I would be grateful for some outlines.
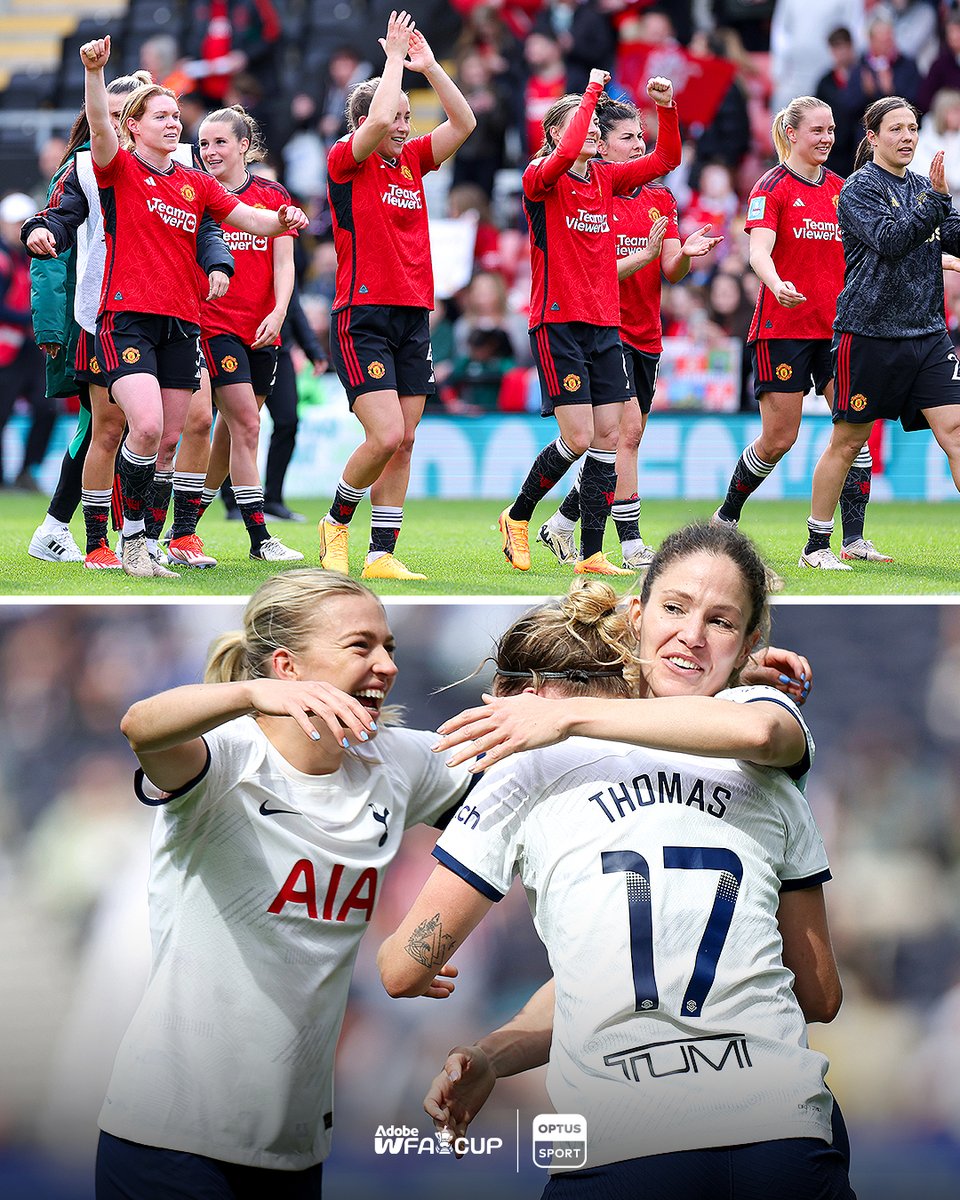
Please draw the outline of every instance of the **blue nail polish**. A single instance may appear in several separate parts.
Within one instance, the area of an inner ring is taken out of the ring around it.
[[[341,745],[345,748],[349,748],[350,744],[347,738],[343,737]]]
[[[362,730],[359,735],[359,740],[364,741],[368,741],[369,739],[368,734]]]
[[[800,677],[801,681],[805,681],[807,678],[805,674],[806,673],[801,673]]]
[[[311,739],[315,741],[320,739],[321,735],[318,730],[313,730],[310,734]]]
[[[781,673],[778,677],[780,683],[787,684],[791,682],[791,678]]]
[[[376,731],[378,727],[375,721],[371,721],[370,726],[372,731]]]

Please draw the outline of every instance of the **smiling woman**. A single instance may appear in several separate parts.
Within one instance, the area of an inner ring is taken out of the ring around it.
[[[472,1050],[454,1051],[426,1106],[439,1123],[461,1134],[497,1077],[549,1061],[547,1087],[557,1112],[582,1114],[588,1129],[587,1170],[564,1171],[550,1179],[544,1198],[720,1193],[739,1198],[766,1194],[772,1177],[789,1200],[851,1200],[841,1121],[824,1081],[827,1061],[807,1046],[805,1020],[833,1020],[842,998],[821,892],[830,874],[820,837],[802,790],[814,748],[797,706],[773,688],[736,686],[765,620],[764,565],[748,540],[729,528],[698,525],[671,534],[654,558],[641,596],[623,613],[609,585],[586,581],[561,602],[529,613],[504,634],[495,656],[497,700],[446,723],[440,749],[459,746],[451,761],[485,752],[486,775],[433,851],[439,864],[396,932],[381,945],[377,965],[390,995],[418,996],[518,876],[524,887],[555,975],[502,1038],[508,1070]]]
[[[392,636],[381,603],[368,589],[342,576],[318,570],[291,570],[266,582],[248,602],[242,631],[223,635],[212,647],[205,683],[170,690],[133,705],[120,726],[141,762],[137,794],[156,810],[150,895],[155,954],[147,990],[119,1051],[101,1116],[97,1200],[119,1200],[120,1196],[269,1195],[294,1200],[317,1200],[333,1129],[332,1066],[358,943],[372,917],[383,873],[398,850],[405,829],[416,823],[443,824],[469,789],[466,770],[449,771],[431,749],[435,735],[384,726],[384,703],[396,676]],[[441,998],[452,988],[450,968],[430,991]]]
[[[103,72],[110,58],[110,37],[85,43],[79,52],[85,69],[85,108],[91,132],[91,152],[102,204],[107,250],[104,287],[96,329],[96,355],[112,398],[123,413],[129,429],[117,460],[123,503],[123,570],[134,577],[177,577],[151,556],[147,541],[147,515],[162,526],[171,492],[173,462],[193,392],[199,388],[198,346],[201,297],[196,266],[196,240],[200,220],[207,212],[219,222],[230,216],[233,225],[250,233],[273,237],[306,224],[306,215],[291,205],[274,212],[256,209],[243,203],[209,175],[174,162],[181,126],[176,95],[153,83],[132,92],[119,118],[119,136],[110,114]]]

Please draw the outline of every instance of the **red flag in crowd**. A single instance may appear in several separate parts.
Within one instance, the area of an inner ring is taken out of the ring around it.
[[[632,93],[639,106],[651,107],[645,90],[648,79],[653,76],[664,76],[672,80],[682,124],[687,128],[695,125],[706,126],[711,123],[736,73],[736,65],[725,58],[693,56],[680,44],[663,45],[640,42],[625,42],[618,47],[616,80]]]

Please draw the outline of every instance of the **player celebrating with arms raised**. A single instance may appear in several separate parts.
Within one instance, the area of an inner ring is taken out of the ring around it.
[[[331,325],[331,355],[353,411],[363,426],[365,438],[344,467],[330,509],[319,525],[321,567],[348,573],[348,526],[366,490],[372,487],[371,537],[363,578],[424,579],[423,575],[409,571],[394,555],[401,526],[415,432],[422,415],[426,393],[435,391],[428,321],[434,299],[428,223],[422,176],[450,158],[476,127],[476,120],[463,95],[437,62],[427,42],[406,12],[392,12],[381,45],[387,57],[382,76],[357,86],[346,103],[350,133],[331,148],[326,168],[338,266]],[[430,134],[411,139],[410,106],[400,87],[404,68],[422,74],[434,90],[448,118]]]
[[[899,419],[906,432],[929,427],[948,457],[954,483],[960,491],[960,364],[945,325],[942,253],[960,253],[960,222],[945,180],[942,150],[933,157],[927,178],[908,170],[917,146],[918,112],[907,100],[896,96],[874,101],[863,116],[867,132],[858,150],[855,170],[841,190],[838,211],[847,269],[835,319],[833,425],[830,440],[814,471],[807,543],[799,559],[800,565],[835,570],[851,570],[830,549],[834,514],[846,475],[879,418]]]
[[[613,196],[612,215],[615,226],[621,314],[620,333],[631,392],[621,417],[616,456],[616,490],[611,512],[619,538],[624,569],[639,570],[649,565],[654,552],[644,544],[639,527],[641,502],[638,492],[638,452],[655,392],[662,345],[661,310],[661,279],[676,283],[687,275],[693,258],[707,254],[723,239],[708,237],[709,225],[695,231],[680,245],[676,200],[667,187],[644,184],[630,194]],[[602,95],[596,111],[601,135],[598,153],[607,162],[630,162],[642,157],[646,151],[640,114],[632,104],[616,101]],[[557,511],[541,528],[538,537],[563,563],[578,560],[573,532],[580,515],[580,487],[572,488]]]
[[[837,219],[837,206],[843,180],[824,166],[836,139],[832,110],[815,97],[801,96],[775,115],[771,131],[780,164],[764,175],[753,188],[748,203],[746,227],[750,235],[750,265],[762,283],[748,336],[753,358],[754,385],[761,415],[761,435],[742,452],[715,520],[732,524],[738,521],[745,503],[797,440],[804,395],[812,386],[832,404],[833,388],[830,344],[838,294],[843,284],[844,257]],[[843,484],[840,502],[843,525],[843,558],[882,562],[893,561],[862,536],[872,470],[870,451],[864,447],[851,465]]]
[[[602,555],[603,532],[616,489],[616,452],[621,414],[632,392],[618,332],[620,312],[616,241],[611,222],[613,196],[625,195],[679,165],[681,149],[672,83],[659,77],[648,81],[647,92],[657,105],[659,117],[658,141],[654,151],[628,162],[594,161],[601,137],[595,112],[601,92],[610,77],[604,70],[594,69],[584,95],[568,95],[556,101],[543,117],[544,144],[523,175],[524,207],[529,224],[532,271],[529,336],[540,379],[543,416],[555,415],[561,435],[541,451],[530,470],[514,503],[499,516],[504,556],[515,570],[529,570],[529,523],[536,506],[576,460],[586,454],[580,480],[581,554],[575,573],[625,574]]]
[[[293,232],[270,240],[235,229],[226,221],[223,233],[234,256],[235,277],[225,297],[208,299],[200,308],[201,344],[221,423],[215,433],[206,481],[193,479],[193,492],[175,491],[174,521],[168,552],[172,560],[196,567],[214,566],[195,530],[203,504],[203,492],[218,489],[229,470],[238,507],[250,540],[250,558],[261,561],[284,562],[303,560],[303,553],[287,547],[269,532],[264,515],[264,497],[257,464],[261,407],[274,385],[281,329],[294,288]],[[291,203],[289,194],[279,183],[251,174],[246,165],[264,157],[258,124],[240,105],[214,111],[202,121],[198,134],[200,156],[212,176],[248,206],[273,212]]]
[[[307,218],[298,208],[284,207],[275,213],[249,207],[230,194],[212,177],[173,161],[182,128],[175,94],[159,85],[146,85],[132,93],[120,117],[120,132],[129,148],[122,148],[110,115],[103,72],[110,55],[110,37],[85,43],[79,52],[85,68],[85,106],[91,132],[91,152],[102,201],[107,257],[96,339],[97,357],[109,385],[111,397],[124,412],[129,430],[118,460],[124,508],[122,563],[128,575],[176,577],[149,556],[145,531],[145,510],[150,504],[155,472],[171,468],[192,393],[197,389],[200,277],[195,258],[198,222],[205,212],[260,236],[274,236],[306,224]]]

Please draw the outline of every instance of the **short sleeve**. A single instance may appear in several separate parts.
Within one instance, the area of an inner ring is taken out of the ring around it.
[[[428,732],[400,729],[392,731],[390,751],[390,760],[396,762],[407,781],[409,798],[406,810],[405,828],[422,823],[434,826],[455,807],[463,797],[472,778],[465,766],[451,768],[446,766],[444,756],[433,752],[432,747],[436,740],[436,735]]]
[[[671,192],[670,194],[669,207],[666,213],[668,220],[667,230],[665,236],[666,239],[675,239],[680,240],[680,235],[677,203]]]
[[[139,770],[136,775],[135,788],[138,799],[149,806],[161,808],[173,817],[182,814],[200,815],[222,798],[228,788],[246,772],[252,755],[262,755],[263,735],[252,718],[240,718],[207,732],[201,737],[207,748],[206,763],[197,776],[173,793],[163,793]]]
[[[495,766],[466,798],[440,837],[433,852],[435,858],[489,899],[497,901],[507,893],[514,877],[519,872],[522,856],[524,824],[530,801],[529,793],[514,771],[514,763]]]
[[[815,744],[811,733],[806,724],[799,708],[791,698],[774,687],[765,685],[730,688],[719,693],[717,698],[738,703],[749,703],[761,701],[776,703],[788,711],[799,724],[804,736],[806,747],[806,753],[795,768],[787,769],[786,773],[796,782],[802,786],[802,781],[811,768],[815,753]]]
[[[828,860],[821,835],[806,800],[800,793],[796,793],[794,802],[785,808],[786,840],[783,862],[778,871],[782,890],[793,890],[820,885],[831,878]]]
[[[776,232],[779,227],[780,203],[775,192],[762,190],[758,184],[751,193],[748,200],[745,227],[748,231],[754,228],[766,228]]]
[[[336,142],[329,150],[327,161],[327,176],[336,183],[343,183],[356,176],[364,164],[358,163],[354,157],[352,150],[352,145],[354,134],[349,134]]]
[[[407,148],[416,153],[422,175],[437,169],[439,165],[435,162],[432,145],[432,134],[411,139],[407,144]]]
[[[126,150],[119,148],[110,163],[103,167],[99,166],[91,157],[94,173],[98,186],[109,187],[114,185],[124,174],[130,162],[131,156]]]
[[[218,223],[222,223],[237,206],[240,202],[238,197],[228,192],[219,182],[211,176],[207,176],[195,171],[195,174],[205,181],[206,188],[205,203],[205,208],[214,218]]]

